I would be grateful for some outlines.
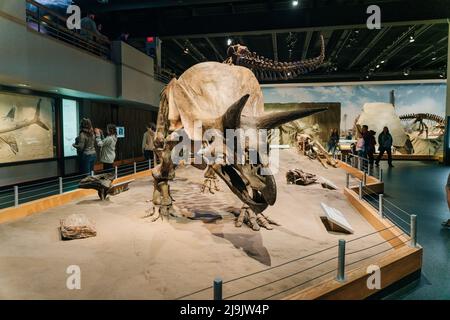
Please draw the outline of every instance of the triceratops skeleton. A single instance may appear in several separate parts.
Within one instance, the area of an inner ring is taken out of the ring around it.
[[[151,214],[153,222],[164,215],[175,214],[170,193],[169,182],[174,178],[176,165],[171,155],[181,133],[192,141],[190,153],[197,156],[201,151],[196,146],[210,146],[218,141],[227,141],[226,129],[271,129],[293,120],[298,119],[326,109],[310,108],[299,110],[264,114],[264,105],[262,92],[258,80],[249,68],[217,62],[204,62],[195,65],[188,69],[177,79],[173,79],[162,92],[155,139],[156,153],[161,163],[153,170],[154,186],[153,203],[156,207]],[[258,163],[229,163],[228,158],[237,155],[224,145],[225,155],[222,162],[208,163],[204,160],[201,165],[193,162],[193,166],[204,170],[209,166],[244,204],[236,223],[236,227],[246,223],[254,230],[259,230],[260,226],[271,229],[270,224],[276,224],[262,213],[270,205],[274,205],[276,198],[276,184],[272,174],[260,173],[269,166],[262,155]],[[207,141],[202,134],[210,128],[223,137],[223,140]],[[258,150],[258,146],[246,142],[244,151]],[[195,125],[201,120],[200,135]]]

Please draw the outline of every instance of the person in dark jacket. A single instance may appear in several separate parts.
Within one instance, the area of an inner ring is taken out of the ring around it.
[[[375,136],[376,132],[372,130],[369,130],[367,136],[367,140],[368,142],[366,150],[367,156],[369,160],[369,164],[372,168],[374,164],[374,157],[376,142]]]
[[[84,118],[81,122],[81,130],[80,134],[78,138],[78,143],[73,144],[77,151],[81,153],[80,170],[81,173],[90,173],[94,171],[94,167],[96,160],[95,137],[94,130],[91,123],[90,119]]]
[[[378,137],[379,150],[379,154],[376,161],[376,165],[379,166],[379,163],[383,156],[386,151],[388,155],[388,163],[390,167],[393,167],[392,160],[392,153],[391,148],[392,150],[393,139],[389,131],[388,127],[384,127],[382,132]]]
[[[332,155],[334,155],[336,151],[339,141],[340,137],[337,129],[332,129],[328,142],[328,153],[332,153]]]

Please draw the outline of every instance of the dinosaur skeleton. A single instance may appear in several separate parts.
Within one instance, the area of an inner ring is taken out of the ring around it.
[[[289,62],[281,62],[272,60],[256,54],[255,52],[251,52],[247,47],[239,44],[230,46],[227,52],[227,58],[224,63],[243,66],[248,68],[253,71],[256,77],[260,80],[269,80],[269,81],[294,79],[300,75],[307,73],[316,69],[322,65],[325,57],[325,48],[323,36],[321,34],[321,50],[320,55],[314,58],[299,61]]]
[[[198,63],[187,70],[177,79],[173,78],[163,91],[161,95],[155,138],[155,152],[161,163],[152,170],[154,181],[153,210],[149,215],[154,220],[176,214],[172,206],[173,199],[170,194],[169,181],[174,180],[177,163],[173,162],[172,153],[180,138],[185,139],[190,143],[191,149],[186,153],[195,159],[201,158],[201,163],[191,160],[190,164],[199,169],[206,170],[204,189],[208,188],[211,193],[211,182],[216,180],[216,174],[244,204],[235,223],[237,227],[246,224],[256,231],[262,227],[272,230],[272,224],[278,224],[262,212],[269,206],[275,204],[277,192],[275,180],[270,172],[268,157],[260,149],[262,145],[268,145],[267,139],[247,139],[239,135],[228,136],[230,129],[234,132],[238,129],[269,130],[280,126],[285,123],[326,110],[326,108],[314,108],[314,104],[306,105],[305,109],[268,114],[264,113],[263,95],[257,77],[261,79],[288,79],[318,68],[324,60],[324,42],[321,36],[321,53],[319,57],[303,61],[287,63],[275,62],[253,54],[245,47],[240,45],[229,47],[227,63],[208,62]],[[250,152],[257,153],[257,162],[244,161],[243,163],[228,161],[242,156],[236,151],[238,145],[243,146],[246,160]],[[211,130],[222,139],[205,139],[205,133]],[[205,155],[205,150],[218,157],[212,164]],[[223,152],[216,152],[220,148]],[[233,146],[230,151],[229,144]]]
[[[432,124],[435,129],[437,129],[441,136],[444,134],[445,126],[445,119],[442,117],[434,114],[424,113],[414,113],[412,114],[408,114],[400,116],[400,120],[405,121],[414,120],[412,124],[418,124],[419,126],[418,128],[420,136],[425,131],[427,139],[429,134],[429,125]]]
[[[312,160],[316,159],[327,169],[329,165],[336,168],[338,164],[336,160],[328,154],[327,150],[317,141],[307,134],[303,133],[297,135],[297,147],[300,152],[307,156]]]

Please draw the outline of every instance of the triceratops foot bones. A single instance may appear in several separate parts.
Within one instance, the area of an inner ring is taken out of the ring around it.
[[[243,206],[240,211],[240,213],[235,223],[235,227],[240,227],[244,224],[248,225],[253,231],[259,231],[261,226],[268,230],[272,230],[274,228],[270,225],[275,225],[279,226],[279,224],[270,218],[266,216],[262,213],[257,214],[247,206]]]
[[[201,192],[204,193],[207,191],[212,194],[214,194],[214,192],[213,190],[217,191],[221,191],[220,190],[217,185],[217,179],[206,178],[201,188]]]

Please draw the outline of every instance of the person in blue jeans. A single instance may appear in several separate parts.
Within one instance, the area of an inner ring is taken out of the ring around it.
[[[94,171],[94,167],[96,162],[97,155],[96,154],[95,143],[96,145],[94,130],[90,119],[84,118],[81,122],[81,129],[79,137],[77,139],[78,143],[73,144],[73,145],[81,155],[80,158],[80,172],[88,174]]]

